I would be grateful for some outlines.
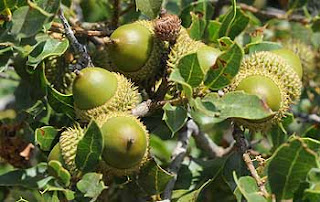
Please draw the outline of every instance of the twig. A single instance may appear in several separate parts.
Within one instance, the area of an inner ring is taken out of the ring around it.
[[[62,7],[61,9],[60,7],[59,13],[59,17],[62,22],[65,32],[65,34],[71,45],[76,54],[79,54],[80,56],[75,66],[74,65],[74,70],[80,70],[84,68],[89,66],[93,66],[91,59],[89,55],[85,46],[79,43],[74,34],[68,22],[63,13]]]
[[[303,24],[307,24],[311,22],[311,21],[304,16],[298,15],[287,15],[284,11],[277,9],[273,8],[268,10],[261,10],[252,6],[242,3],[238,3],[240,4],[237,4],[241,9],[245,11],[249,11],[252,13],[260,15],[267,18],[273,18],[285,20],[302,23]]]
[[[175,183],[176,182],[178,173],[184,158],[186,154],[189,143],[189,139],[192,133],[194,132],[198,132],[198,128],[194,122],[193,120],[189,120],[186,125],[184,129],[179,135],[177,144],[172,154],[172,160],[168,170],[171,174],[173,174],[174,178],[170,180],[165,189],[163,195],[163,199],[168,200],[170,200]]]
[[[228,148],[224,148],[220,146],[219,146],[205,133],[199,131],[199,133],[193,133],[192,135],[195,140],[197,147],[206,152],[209,157],[210,158],[221,157],[225,155],[231,151],[233,149],[234,143],[231,144]]]
[[[113,13],[112,24],[114,28],[118,27],[120,12],[120,0],[114,0],[113,5],[114,6],[113,9]]]
[[[84,36],[93,37],[97,36],[98,37],[102,37],[110,35],[111,32],[110,31],[100,30],[87,30],[81,27],[77,26],[70,27],[74,33],[74,35],[79,36]],[[53,32],[64,33],[64,28],[62,24],[55,22],[53,22],[49,30]]]
[[[167,103],[169,103],[175,105],[181,103],[183,103],[187,101],[187,98],[183,97],[184,98],[179,98],[181,97],[170,100],[154,101],[150,99],[149,99],[141,103],[131,111],[131,114],[135,116],[142,117],[144,117],[158,109],[159,109]]]
[[[316,123],[318,123],[319,125],[320,121],[320,116],[316,114],[312,114],[298,113],[293,114],[297,117],[298,117],[302,119],[307,122]]]
[[[245,152],[243,155],[243,160],[244,160],[246,164],[248,169],[250,172],[252,176],[256,181],[259,188],[264,197],[268,198],[269,196],[269,195],[265,187],[265,181],[262,180],[258,174],[253,164],[248,152]]]

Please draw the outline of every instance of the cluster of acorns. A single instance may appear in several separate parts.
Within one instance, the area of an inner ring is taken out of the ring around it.
[[[197,53],[203,72],[207,72],[215,63],[222,51],[190,38],[186,29],[180,26],[180,19],[176,16],[167,14],[153,21],[139,21],[121,26],[113,32],[110,38],[111,42],[107,47],[108,59],[101,68],[89,67],[78,72],[73,82],[72,90],[76,114],[80,121],[88,123],[91,119],[95,119],[102,131],[104,148],[101,162],[102,168],[117,175],[128,175],[137,170],[147,161],[149,154],[149,135],[145,127],[137,118],[131,115],[131,111],[140,101],[138,90],[128,78],[137,84],[147,81],[155,77],[167,66],[171,68],[177,68],[178,61],[184,56],[191,53]],[[229,86],[225,88],[225,92],[240,90],[259,96],[270,109],[275,112],[275,116],[262,120],[235,120],[251,130],[261,130],[282,118],[290,105],[299,99],[301,88],[302,69],[299,58],[291,51],[284,49],[274,51],[253,53],[245,58],[237,75]],[[84,134],[84,130],[78,124],[62,132],[59,143],[54,147],[49,156],[49,160],[59,160],[73,173],[77,172],[75,161],[77,146]],[[164,57],[167,65],[163,65]]]

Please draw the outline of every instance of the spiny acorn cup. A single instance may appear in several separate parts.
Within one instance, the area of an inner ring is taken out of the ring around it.
[[[77,124],[72,127],[67,128],[63,133],[62,131],[59,141],[60,148],[61,154],[64,160],[64,164],[73,176],[74,175],[76,174],[78,170],[75,163],[75,160],[77,148],[79,141],[83,138],[84,134],[84,129],[81,128],[80,125]]]
[[[306,81],[307,81],[315,77],[317,73],[316,73],[315,69],[316,65],[316,55],[315,51],[313,51],[312,47],[298,40],[290,40],[284,43],[284,47],[291,50],[292,51],[296,54],[297,54],[301,61],[302,66],[303,70],[303,80]]]
[[[250,55],[243,60],[239,71],[229,86],[223,90],[227,92],[231,91],[242,90],[247,93],[259,96],[270,109],[275,112],[275,115],[269,118],[258,120],[235,119],[237,123],[253,131],[265,131],[273,124],[279,121],[284,117],[284,113],[288,110],[290,105],[298,101],[300,96],[302,85],[301,81],[298,75],[294,70],[283,58],[274,53],[263,51],[256,53]]]
[[[121,73],[133,80],[135,82],[140,83],[149,79],[153,79],[160,72],[163,67],[163,60],[167,52],[167,47],[166,43],[157,38],[154,33],[153,28],[153,23],[150,21],[137,21],[130,24],[123,25],[118,28],[114,31],[110,37],[112,43],[108,47],[108,52],[110,56],[111,63],[111,67],[113,70]]]
[[[78,118],[79,118],[83,121],[90,121],[90,119],[95,118],[103,114],[106,114],[113,111],[129,111],[137,105],[139,101],[139,94],[136,87],[128,80],[124,76],[101,68],[93,67],[89,67],[81,70],[78,74],[73,83],[73,87],[74,107]]]
[[[75,77],[75,74],[68,68],[69,66],[69,59],[67,59],[69,54],[67,53],[63,56],[52,56],[46,59],[45,62],[45,74],[48,81],[52,84],[55,89],[62,93],[66,94],[70,94],[72,90],[71,87],[73,85],[71,85]]]
[[[167,62],[167,65],[172,68],[177,68],[177,66],[181,58],[189,54],[196,53],[198,53],[198,57],[201,67],[203,67],[203,71],[206,72],[208,71],[210,67],[214,65],[217,58],[221,53],[222,52],[218,49],[208,46],[200,41],[193,40],[189,35],[186,29],[185,28],[181,28],[179,35],[176,40],[175,44],[170,51]]]
[[[147,130],[145,126],[135,117],[126,113],[122,112],[116,112],[108,115],[104,117],[99,117],[97,121],[100,126],[104,141],[104,149],[102,154],[102,158],[103,162],[100,169],[104,173],[109,173],[113,175],[120,176],[130,175],[131,173],[139,171],[140,167],[146,163],[148,159],[149,153],[149,135]]]

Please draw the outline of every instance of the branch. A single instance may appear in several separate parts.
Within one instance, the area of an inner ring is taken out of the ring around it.
[[[105,30],[88,30],[78,26],[73,26],[71,28],[74,33],[74,35],[80,36],[95,37],[102,37],[110,35],[111,31]],[[50,28],[50,31],[60,33],[64,33],[64,27],[62,24],[55,22],[53,22]]]
[[[195,140],[197,147],[204,151],[208,154],[209,158],[221,157],[225,155],[231,151],[233,149],[234,143],[231,143],[229,147],[228,148],[224,148],[220,146],[219,146],[205,133],[199,131],[198,133],[192,133],[193,137]]]
[[[244,160],[246,164],[248,169],[250,172],[252,176],[256,181],[259,188],[264,197],[268,198],[269,197],[269,193],[267,191],[265,187],[265,181],[262,180],[258,174],[253,164],[248,152],[245,152],[243,155],[243,160]]]
[[[170,180],[165,189],[163,194],[163,198],[166,200],[170,200],[175,183],[176,182],[179,170],[186,154],[189,143],[189,139],[192,133],[194,132],[198,132],[198,128],[196,124],[195,124],[193,120],[189,120],[186,125],[184,129],[179,135],[177,144],[172,154],[172,160],[168,170],[175,177],[171,180]]]
[[[312,114],[298,113],[294,113],[294,116],[298,117],[302,119],[307,122],[316,123],[318,123],[319,125],[320,121],[320,116],[316,114]]]
[[[181,97],[170,100],[154,101],[150,99],[149,99],[139,104],[138,106],[131,110],[132,115],[139,117],[144,117],[150,114],[156,110],[161,108],[162,107],[167,103],[173,104],[174,105],[183,103],[187,101],[187,98],[183,97],[182,99]]]
[[[303,24],[307,24],[311,22],[311,21],[304,16],[298,15],[288,15],[283,11],[279,9],[274,8],[266,10],[260,10],[254,7],[243,3],[239,3],[240,8],[245,11],[249,11],[252,13],[257,14],[263,16],[267,18],[274,18],[278,19],[285,20],[302,23]]]
[[[79,54],[80,56],[80,57],[74,67],[75,70],[80,70],[84,68],[89,66],[93,66],[91,59],[89,55],[85,46],[79,43],[74,34],[68,22],[63,13],[62,7],[61,9],[60,7],[59,13],[59,17],[63,25],[65,32],[65,34],[71,45],[76,54]]]
[[[233,131],[232,135],[235,141],[235,145],[239,152],[244,153],[245,153],[248,147],[248,144],[244,136],[244,134],[242,130],[241,130],[239,126],[237,126],[234,122],[233,125]]]

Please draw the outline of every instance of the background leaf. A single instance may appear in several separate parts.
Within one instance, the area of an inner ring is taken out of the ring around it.
[[[207,73],[204,83],[207,86],[211,89],[214,90],[220,89],[225,86],[229,84],[235,75],[237,74],[244,54],[242,48],[236,43],[235,43],[225,52],[224,52],[220,55],[218,57],[215,64]]]
[[[76,156],[75,161],[77,168],[78,168],[84,172],[92,171],[93,170],[97,167],[103,148],[103,140],[101,132],[99,127],[96,122],[93,120],[89,123],[88,127],[85,132],[83,137],[79,142],[77,148]]]
[[[136,177],[136,179],[129,185],[133,187],[138,187],[144,194],[149,195],[156,195],[161,194],[164,190],[167,184],[173,177],[173,176],[166,171],[164,170],[158,165],[156,163],[153,159],[151,161],[147,163],[148,164],[144,166]]]
[[[76,185],[79,190],[83,193],[85,197],[89,197],[93,199],[90,201],[96,201],[96,200],[103,190],[107,188],[104,183],[102,179],[103,175],[102,174],[94,173],[86,173],[82,178]]]
[[[187,110],[180,106],[173,106],[169,103],[168,103],[163,106],[164,113],[163,118],[167,125],[170,129],[172,133],[172,136],[183,127],[187,120]]]
[[[315,152],[308,148],[306,144],[299,138],[295,138],[288,143],[286,143],[279,147],[272,157],[268,165],[268,179],[272,192],[276,195],[277,199],[289,199],[293,198],[294,192],[298,189],[300,182],[306,179],[308,172],[314,167],[318,167],[317,157]]]
[[[190,86],[195,87],[201,84],[202,81],[204,76],[204,73],[200,66],[197,55],[197,53],[193,53],[185,56],[180,59],[178,64],[177,69],[179,69],[180,73],[180,74],[184,79],[184,81],[190,85]]]
[[[55,140],[58,133],[58,130],[56,129],[52,126],[43,126],[45,127],[38,128],[36,129],[35,134],[35,140],[37,144],[39,144],[41,150],[46,151],[50,151],[51,147],[52,149],[52,144],[54,140]]]
[[[152,19],[156,17],[158,14],[160,10],[162,2],[162,0],[136,0],[136,6],[138,10],[139,10],[150,18]]]

